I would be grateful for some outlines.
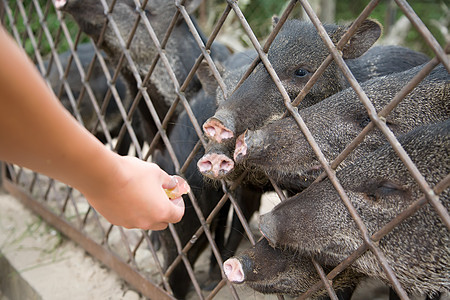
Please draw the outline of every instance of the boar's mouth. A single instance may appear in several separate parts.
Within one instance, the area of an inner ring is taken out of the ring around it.
[[[312,176],[316,177],[321,174],[324,170],[321,164],[314,164],[308,168],[305,173],[305,175]]]
[[[302,171],[298,172],[294,172],[291,179],[289,180],[295,180],[299,187],[307,188],[310,184],[316,180],[319,175],[323,173],[324,169],[323,168],[320,164],[314,164],[314,165],[306,167]],[[287,174],[286,174],[282,177],[287,180],[286,182],[290,181],[286,179]],[[272,172],[268,172],[270,176],[270,174]]]
[[[285,285],[280,282],[255,282],[247,281],[249,282],[245,282],[248,286],[257,291],[264,294],[281,294],[288,295],[294,297],[299,295],[303,292],[298,292],[291,286],[293,285]]]

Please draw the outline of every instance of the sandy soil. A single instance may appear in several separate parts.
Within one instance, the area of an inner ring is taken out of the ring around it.
[[[47,225],[39,218],[32,214],[20,204],[17,200],[0,190],[0,251],[23,277],[45,300],[76,299],[89,299],[134,300],[143,299],[126,285],[117,275],[103,267],[99,263],[89,256],[78,246],[64,238],[55,230]]]

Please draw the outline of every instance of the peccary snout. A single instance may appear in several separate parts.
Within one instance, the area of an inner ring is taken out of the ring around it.
[[[311,185],[301,193],[279,204],[270,212],[260,218],[260,228],[264,235],[270,239],[275,246],[295,250],[306,254],[317,255],[317,262],[333,265],[340,263],[363,243],[360,232],[349,211],[344,205],[330,180],[325,180]],[[389,265],[395,273],[400,283],[408,293],[432,294],[450,290],[448,262],[450,258],[448,229],[430,205],[422,208],[401,223],[391,232],[380,240],[378,245],[386,255]],[[370,233],[376,232],[393,219],[424,194],[390,144],[386,143],[371,153],[356,160],[351,164],[337,171],[336,175],[354,207]],[[450,158],[448,151],[450,144],[450,119],[444,122],[419,127],[399,137],[399,141],[427,182],[433,186],[448,176],[450,169]],[[356,271],[389,282],[372,252],[368,252],[353,263],[351,268]],[[439,199],[447,211],[450,206],[449,188],[439,194]]]
[[[241,283],[244,281],[245,277],[244,271],[241,263],[238,259],[234,258],[229,258],[231,259],[226,260],[223,265],[224,272],[227,278],[230,282],[237,283]]]
[[[269,143],[267,143],[267,139],[258,130],[254,131],[247,130],[239,136],[236,140],[235,145],[234,156],[233,154],[234,160],[238,163],[242,163],[245,159],[249,150],[255,148],[262,148],[266,149],[273,146]],[[268,160],[272,160],[272,157],[263,156],[256,159]],[[282,136],[282,132],[275,132],[275,131],[271,133],[276,136]]]
[[[198,161],[197,165],[200,172],[205,176],[213,178],[219,179],[227,175],[234,167],[234,162],[224,154],[212,153],[204,156]]]
[[[236,139],[236,143],[234,155],[234,159],[237,163],[241,162],[243,158],[247,153],[247,145],[245,141],[245,138],[246,132],[245,132],[242,134]]]
[[[213,117],[209,119],[203,124],[203,129],[207,137],[212,140],[216,141],[220,143],[225,140],[231,139],[234,135],[232,130],[228,128],[233,128],[232,124],[224,124],[225,121],[224,122],[219,120],[219,119]],[[223,118],[223,120],[228,120],[227,119],[227,118]],[[228,122],[226,123],[230,123],[232,122]]]

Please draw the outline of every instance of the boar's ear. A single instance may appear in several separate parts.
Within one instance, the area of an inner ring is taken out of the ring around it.
[[[274,15],[272,18],[272,27],[275,28],[278,23],[280,19],[277,15]]]
[[[384,197],[392,196],[397,195],[405,195],[409,192],[401,185],[389,180],[383,179],[377,179],[372,181],[360,188],[363,192],[367,194],[367,196],[375,201],[377,201]]]
[[[216,90],[218,86],[218,84],[207,62],[203,60],[200,64],[198,68],[196,73],[202,85],[202,87],[208,95],[213,96],[217,95],[216,94]],[[220,73],[224,72],[223,71],[223,68],[221,64],[216,62],[216,66]]]
[[[377,20],[365,19],[362,23],[356,30],[353,35],[344,47],[342,51],[344,59],[349,59],[356,58],[360,56],[366,52],[378,39],[381,35],[382,31],[382,26]]]

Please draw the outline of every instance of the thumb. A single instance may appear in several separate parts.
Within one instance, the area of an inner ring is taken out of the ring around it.
[[[182,197],[178,197],[174,199],[170,199],[169,208],[169,214],[167,220],[170,223],[175,223],[179,222],[182,218],[184,214],[185,210],[185,206],[184,201]]]
[[[166,194],[169,199],[168,208],[168,213],[167,222],[172,223],[176,223],[180,221],[184,215],[185,207],[184,201],[182,195],[187,193],[191,190],[188,184],[182,177],[175,175],[173,176],[164,176],[162,186]]]
[[[187,182],[182,178],[180,176],[174,175],[175,176],[170,176],[170,179],[166,180],[162,185],[169,199],[175,199],[180,197],[184,194],[188,193],[190,190],[190,188]]]

